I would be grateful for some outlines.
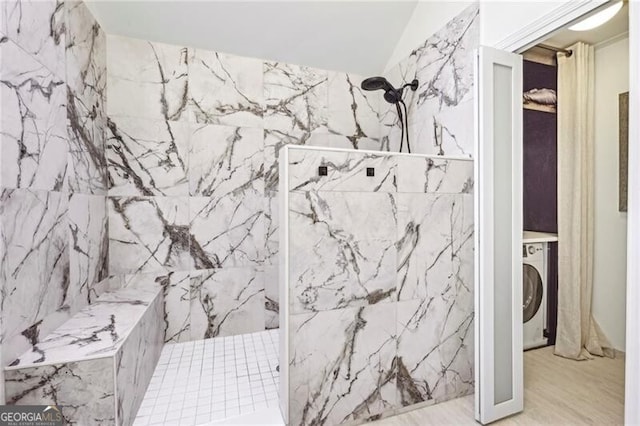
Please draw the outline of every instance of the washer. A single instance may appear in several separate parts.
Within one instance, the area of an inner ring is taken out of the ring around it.
[[[523,344],[525,350],[548,345],[547,339],[545,336],[545,331],[547,323],[547,243],[543,242],[541,243],[524,243],[523,248]]]

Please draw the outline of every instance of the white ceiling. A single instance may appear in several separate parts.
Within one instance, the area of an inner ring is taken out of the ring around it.
[[[598,27],[588,31],[577,32],[564,28],[543,43],[556,47],[567,47],[579,41],[594,45],[606,42],[628,32],[629,27],[628,4],[625,4],[621,10],[609,21]],[[569,26],[575,24],[571,23]]]
[[[103,1],[95,0],[87,3],[107,34],[114,34],[173,44],[196,47],[239,55],[287,62],[326,69],[353,72],[366,76],[382,73],[414,11],[418,0],[320,1],[303,0],[293,1],[151,1]]]

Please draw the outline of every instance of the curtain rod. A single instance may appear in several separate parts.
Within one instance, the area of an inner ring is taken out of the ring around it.
[[[573,54],[572,50],[569,50],[555,47],[543,44],[539,44],[534,47],[538,47],[547,50],[562,53],[569,57]]]

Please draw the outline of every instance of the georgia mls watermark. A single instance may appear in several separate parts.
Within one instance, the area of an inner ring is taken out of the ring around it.
[[[64,426],[63,417],[59,408],[53,405],[2,405],[0,408],[0,426]]]

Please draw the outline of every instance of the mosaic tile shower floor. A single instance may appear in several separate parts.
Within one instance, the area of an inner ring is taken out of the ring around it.
[[[153,425],[176,426],[235,423],[232,419],[259,418],[272,424],[279,424],[270,419],[279,419],[278,398],[278,329],[261,332],[182,343],[166,344],[135,420],[134,426],[149,426]],[[265,413],[259,416],[250,414]]]

